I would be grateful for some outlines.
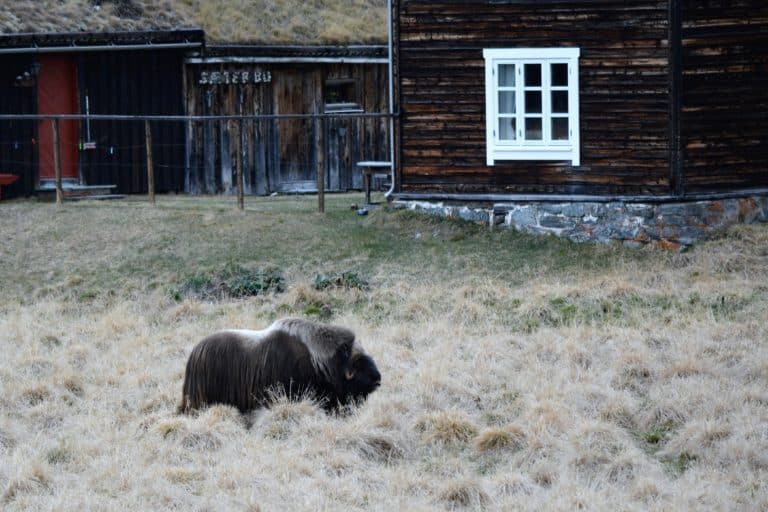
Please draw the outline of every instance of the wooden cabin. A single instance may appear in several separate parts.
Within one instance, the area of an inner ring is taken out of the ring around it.
[[[203,32],[199,30],[174,30],[97,33],[18,34],[0,36],[0,114],[22,114],[183,115],[185,106],[183,99],[183,60],[185,52],[203,46]],[[83,191],[108,186],[107,190],[120,193],[142,193],[147,191],[144,122],[127,121],[63,120],[58,123],[62,177],[66,189]],[[2,120],[0,124],[0,172],[19,175],[21,179],[3,191],[4,195],[30,195],[53,186],[54,173],[53,138],[50,120]],[[155,139],[162,142],[154,145],[156,187],[158,191],[180,191],[183,187],[185,164],[185,127],[181,124],[152,122]]]
[[[763,0],[570,1],[554,0],[478,1],[469,2],[393,0],[394,78],[397,110],[395,200],[511,201],[629,201],[670,202],[768,193],[768,3]]]
[[[768,3],[758,0],[696,2],[684,0],[621,2],[617,1],[578,1],[442,2],[393,0],[396,97],[401,114],[397,132],[397,194],[401,196],[474,198],[523,195],[541,195],[658,198],[684,198],[704,194],[768,188]]]
[[[156,192],[235,193],[235,163],[242,162],[246,194],[317,191],[317,172],[323,172],[326,191],[362,189],[363,179],[355,163],[361,160],[386,160],[389,155],[387,46],[306,46],[206,45],[202,30],[140,31],[134,32],[0,35],[0,115],[43,115],[164,116],[172,119],[151,121],[155,187]],[[130,194],[147,192],[147,158],[143,120],[119,119],[72,119],[58,121],[62,176],[66,194],[88,196],[90,191]],[[2,191],[5,197],[50,191],[54,185],[54,147],[51,120],[0,119],[0,173],[14,174],[22,178]],[[220,119],[187,121],[181,116],[224,116]],[[242,115],[259,117],[240,120],[225,117]]]
[[[240,121],[235,119],[209,120],[191,123],[187,140],[188,156],[184,190],[193,193],[235,193],[235,165],[238,159],[242,162],[245,194],[266,194],[274,192],[312,192],[317,190],[317,173],[324,172],[325,190],[340,191],[362,188],[362,177],[355,163],[361,160],[380,160],[388,158],[388,119],[366,114],[386,114],[388,105],[387,46],[322,46],[207,45],[204,50],[188,56],[185,61],[186,112],[194,116],[264,116]]]

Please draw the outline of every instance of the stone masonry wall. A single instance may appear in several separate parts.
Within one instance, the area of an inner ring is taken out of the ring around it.
[[[460,218],[470,221],[486,223],[492,226],[504,225],[525,232],[537,234],[551,234],[568,238],[577,242],[619,242],[631,247],[638,247],[648,244],[667,249],[680,250],[700,240],[721,232],[730,226],[739,223],[768,222],[768,196],[752,196],[743,198],[665,203],[590,202],[522,202],[481,205],[468,205],[418,201],[393,201],[393,207],[406,208],[441,216]]]

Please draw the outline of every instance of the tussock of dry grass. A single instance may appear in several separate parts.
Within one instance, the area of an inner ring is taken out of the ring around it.
[[[0,7],[0,33],[37,32],[54,32],[164,30],[201,27],[205,30],[207,39],[216,42],[249,42],[267,44],[307,44],[386,43],[386,0],[314,0],[310,1],[288,0],[98,0],[73,0],[51,1],[24,0],[3,3]]]
[[[582,246],[379,210],[363,221],[348,212],[348,196],[329,196],[325,219],[315,214],[312,198],[249,198],[246,214],[234,213],[230,200],[161,197],[157,209],[138,201],[55,206],[19,201],[0,204],[0,347],[0,508],[7,510],[78,509],[403,510],[759,510],[768,507],[768,345],[768,227],[744,227],[681,254]],[[215,406],[191,415],[176,415],[187,354],[202,336],[225,327],[260,328],[281,315],[321,316],[353,328],[382,371],[383,385],[365,404],[342,415],[327,415],[309,399],[295,403],[280,398],[273,407],[243,416],[230,406]],[[172,289],[191,272],[231,264],[278,267],[286,276],[287,291],[242,298],[173,298]],[[315,277],[350,270],[365,278],[371,288],[312,287]],[[290,240],[303,240],[303,250],[291,249]]]

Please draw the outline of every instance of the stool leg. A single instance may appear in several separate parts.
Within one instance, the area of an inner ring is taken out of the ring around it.
[[[371,178],[370,174],[366,173],[364,173],[364,177],[365,199],[365,203],[366,205],[371,204],[371,200],[370,196],[371,192],[370,188],[371,182]]]

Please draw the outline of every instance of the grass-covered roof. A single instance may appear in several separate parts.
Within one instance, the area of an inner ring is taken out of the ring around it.
[[[166,30],[199,27],[204,29],[208,42],[227,42],[269,44],[323,44],[384,43],[386,39],[386,0],[21,0],[0,3],[0,33],[104,32],[142,30]]]

